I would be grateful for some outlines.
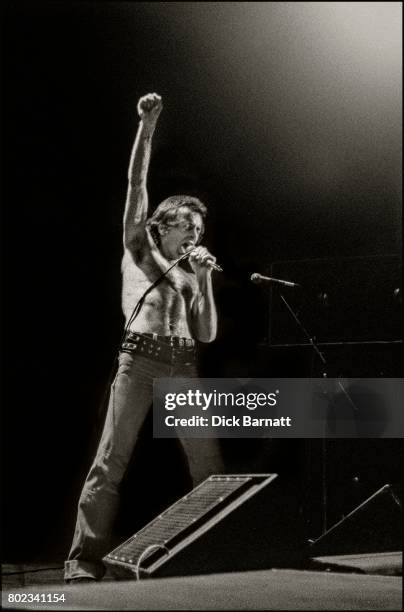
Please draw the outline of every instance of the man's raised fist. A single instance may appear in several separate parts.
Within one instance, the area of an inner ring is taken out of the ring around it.
[[[162,109],[162,98],[158,94],[154,93],[150,93],[140,98],[137,107],[138,113],[142,120],[151,121],[156,121]]]

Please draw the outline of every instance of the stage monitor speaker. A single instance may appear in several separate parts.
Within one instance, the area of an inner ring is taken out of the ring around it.
[[[240,474],[236,475],[212,475],[154,519],[137,533],[106,555],[103,561],[116,578],[135,578],[206,574],[221,572],[254,570],[275,567],[300,567],[303,555],[303,539],[296,493],[289,490],[286,494],[276,474]]]
[[[390,552],[402,550],[402,520],[401,501],[391,485],[387,484],[380,489],[327,531],[310,546],[310,557],[316,557],[330,555],[337,555]]]

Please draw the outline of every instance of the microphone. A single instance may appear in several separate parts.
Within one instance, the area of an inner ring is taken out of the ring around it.
[[[208,266],[214,270],[219,272],[223,272],[223,269],[219,265],[212,261],[209,261],[208,259]]]
[[[250,280],[255,284],[267,284],[272,283],[279,284],[286,287],[299,287],[302,285],[288,281],[264,276],[257,273],[251,274]]]
[[[216,263],[212,260],[207,260],[207,265],[212,269],[219,272],[223,272],[223,268]],[[179,260],[187,258],[193,251],[194,251],[196,247],[194,247],[188,251],[184,251],[184,253]]]

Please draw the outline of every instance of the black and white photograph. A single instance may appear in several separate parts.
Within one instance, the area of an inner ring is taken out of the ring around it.
[[[402,2],[141,2],[117,0],[6,0],[2,6],[2,324],[3,389],[2,406],[2,608],[13,610],[396,610],[402,608],[402,504],[404,368],[402,297]]]

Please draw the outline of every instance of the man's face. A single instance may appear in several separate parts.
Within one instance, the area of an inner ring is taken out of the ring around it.
[[[203,220],[200,214],[192,211],[185,206],[179,209],[179,213],[176,221],[169,225],[160,229],[160,247],[163,254],[167,259],[176,259],[186,252],[192,249],[198,243],[203,227]]]

